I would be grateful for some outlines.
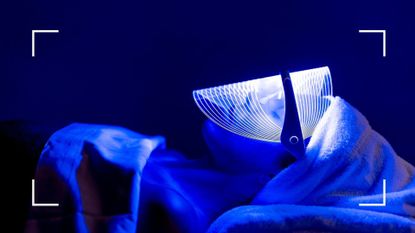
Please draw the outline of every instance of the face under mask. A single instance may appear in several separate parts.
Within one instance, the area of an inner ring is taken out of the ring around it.
[[[285,118],[286,103],[282,79],[280,75],[268,77],[194,91],[193,96],[196,103],[202,112],[211,120],[223,128],[236,134],[246,137],[258,140],[274,142],[280,142],[282,129],[284,124]],[[303,139],[305,139],[311,136],[317,124],[330,104],[332,97],[332,85],[329,67],[322,67],[309,70],[289,73],[291,81]]]

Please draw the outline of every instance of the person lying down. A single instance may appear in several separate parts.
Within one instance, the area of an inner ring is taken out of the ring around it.
[[[298,160],[292,159],[278,143],[267,143],[237,136],[207,121],[204,126],[204,135],[211,152],[208,158],[189,160],[185,155],[165,147],[165,138],[147,136],[119,127],[98,125],[72,124],[56,132],[46,144],[39,160],[35,179],[37,184],[36,197],[37,202],[59,203],[59,207],[41,208],[33,207],[26,223],[26,232],[208,232],[212,233],[239,232],[415,232],[415,171],[413,166],[398,156],[388,142],[371,128],[366,118],[343,99],[336,96],[318,124],[307,146],[305,156]]]

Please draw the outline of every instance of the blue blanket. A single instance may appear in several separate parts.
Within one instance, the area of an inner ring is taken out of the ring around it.
[[[36,175],[36,203],[48,202],[59,203],[59,207],[32,207],[26,226],[27,232],[134,232],[138,231],[140,194],[145,192],[140,188],[157,186],[162,188],[159,193],[150,192],[149,196],[169,197],[167,202],[162,202],[173,212],[172,217],[180,232],[294,232],[314,231],[333,232],[415,232],[415,190],[414,167],[400,158],[384,138],[372,130],[364,116],[340,98],[335,98],[317,127],[307,147],[306,157],[294,162],[279,144],[254,141],[234,135],[207,121],[204,130],[205,138],[212,152],[209,158],[189,161],[183,154],[166,149],[164,137],[145,136],[120,127],[79,124],[74,124],[58,131],[50,138],[40,158]]]
[[[35,180],[35,202],[40,204],[45,203],[58,203],[59,207],[40,207],[32,206],[30,215],[26,225],[26,232],[136,232],[141,175],[148,158],[155,149],[164,147],[164,137],[148,137],[120,127],[95,125],[72,124],[56,132],[48,141],[39,159]]]
[[[301,231],[308,230],[330,232],[415,232],[415,190],[414,167],[396,155],[391,146],[384,138],[372,129],[364,116],[340,98],[335,98],[330,107],[318,125],[307,147],[306,156],[287,167],[270,180],[255,196],[250,206],[239,207],[224,214],[211,226],[210,232],[254,232]]]

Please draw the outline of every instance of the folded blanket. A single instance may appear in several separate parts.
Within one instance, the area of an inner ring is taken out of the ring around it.
[[[255,232],[302,231],[306,230],[330,232],[415,232],[415,190],[414,167],[396,155],[391,146],[385,139],[371,128],[364,116],[340,98],[335,98],[324,116],[319,123],[307,147],[305,158],[297,161],[280,172],[259,191],[251,203],[252,206],[239,207],[224,214],[211,226],[210,232]],[[364,206],[370,203],[374,205]],[[384,191],[384,181],[386,186]]]
[[[269,176],[256,172],[230,172],[219,169],[207,159],[189,160],[182,154],[165,148],[165,140],[161,137],[151,137],[136,133],[121,127],[85,124],[72,124],[54,133],[48,141],[39,159],[35,177],[36,185],[35,194],[37,203],[58,203],[59,207],[42,207],[32,206],[26,225],[26,232],[52,233],[95,232],[127,233],[140,231],[153,233],[158,232],[205,232],[212,221],[225,211],[241,204],[246,204],[263,185],[269,180]],[[145,211],[153,212],[153,208],[162,208],[158,215],[153,216]],[[238,163],[234,163],[233,167],[239,167]],[[167,215],[167,222],[162,218]]]
[[[72,124],[56,132],[48,141],[39,159],[35,180],[36,186],[35,191],[36,203],[58,203],[59,207],[40,207],[32,206],[30,215],[26,224],[26,232],[37,232],[41,233],[54,232],[68,233],[79,232],[136,232],[139,206],[139,195],[141,175],[144,167],[151,152],[158,148],[162,149],[165,145],[164,138],[145,136],[120,127],[98,125]]]
[[[26,232],[136,232],[140,230],[148,232],[184,232],[195,233],[208,231],[213,232],[302,232],[306,231],[345,232],[415,232],[415,221],[414,168],[395,154],[391,146],[381,136],[371,129],[366,119],[356,110],[340,98],[335,98],[317,127],[308,145],[305,158],[294,162],[278,143],[267,143],[240,137],[207,122],[205,128],[205,138],[212,152],[210,159],[190,160],[180,153],[165,149],[165,138],[145,136],[120,127],[80,124],[74,124],[58,131],[50,138],[40,157],[36,173],[36,203],[59,203],[59,207],[32,207],[26,226]],[[162,218],[166,211],[168,223],[173,223],[171,227],[157,230],[144,225],[155,220],[156,227],[165,223],[156,221]],[[143,206],[149,209],[163,207],[163,215],[156,215],[156,219],[151,219],[151,214],[140,214]],[[363,206],[358,204],[374,204],[378,206]],[[384,203],[384,179],[386,198]]]

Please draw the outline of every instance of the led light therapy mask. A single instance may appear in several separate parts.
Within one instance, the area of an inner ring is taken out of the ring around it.
[[[289,73],[231,84],[198,90],[193,91],[194,100],[203,113],[211,120],[225,129],[242,136],[258,140],[273,142],[281,142],[292,155],[298,158],[303,157],[305,150],[304,139],[311,137],[315,127],[329,106],[332,98],[332,85],[330,72],[328,67],[322,67],[313,69]]]

